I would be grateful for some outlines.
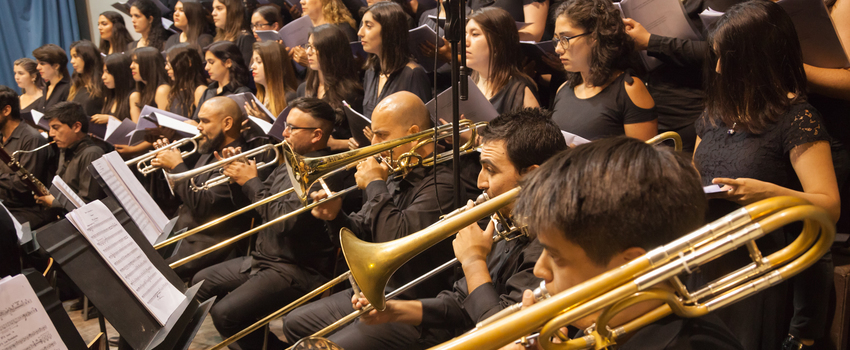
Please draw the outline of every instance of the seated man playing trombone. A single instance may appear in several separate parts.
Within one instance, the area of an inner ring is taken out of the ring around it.
[[[437,221],[441,214],[452,212],[454,199],[451,161],[428,167],[416,167],[390,178],[390,166],[371,157],[357,165],[355,177],[358,187],[364,190],[364,204],[360,211],[353,213],[340,212],[341,200],[334,199],[316,207],[312,212],[317,218],[327,221],[331,237],[337,241],[341,227],[350,228],[359,238],[372,242],[387,242],[416,232]],[[376,107],[372,115],[372,145],[425,131],[433,126],[428,110],[417,96],[408,92],[398,92],[382,100]],[[353,311],[351,300],[354,291],[348,289],[295,310],[284,318],[284,331],[287,341],[293,343],[320,330]],[[411,339],[429,338],[416,327],[397,323],[369,326],[358,321],[338,331],[330,338],[347,350],[393,348],[410,343]],[[451,242],[444,241],[400,268],[389,282],[389,288],[393,290],[453,258]],[[431,296],[451,287],[453,280],[452,271],[445,271],[401,294],[401,298],[412,299]],[[412,150],[415,142],[408,142],[382,154],[385,161],[396,162],[401,154]],[[433,158],[434,144],[429,143],[413,151],[424,159]],[[479,193],[466,178],[463,183],[466,199],[474,199]],[[311,194],[314,201],[328,197],[323,190]],[[466,156],[460,161],[468,161]]]
[[[534,289],[540,285],[540,279],[533,275],[532,270],[543,249],[537,240],[527,235],[513,233],[493,244],[493,236],[497,229],[495,221],[490,221],[484,231],[476,224],[472,224],[459,232],[453,242],[454,253],[463,268],[464,277],[455,282],[453,289],[443,291],[434,298],[415,300],[388,300],[384,312],[374,310],[361,317],[362,323],[373,324],[397,322],[419,327],[449,329],[455,336],[472,328],[478,323],[508,306],[520,302],[524,289]],[[491,199],[518,186],[519,181],[546,160],[567,148],[564,138],[558,127],[551,119],[551,114],[538,109],[529,108],[500,115],[479,131],[482,141],[480,160],[482,168],[478,177],[478,185]],[[359,309],[369,303],[365,298],[354,298],[354,309]],[[513,204],[509,204],[500,210],[502,216],[510,218]]]
[[[203,269],[193,277],[193,284],[204,281],[198,293],[199,299],[204,300],[214,296],[218,298],[210,313],[216,328],[223,337],[230,337],[275,310],[291,302],[326,282],[333,270],[335,247],[321,220],[317,219],[308,211],[263,230],[257,237],[254,250],[250,256],[237,258]],[[283,133],[285,140],[297,154],[309,157],[320,157],[332,154],[327,144],[334,126],[335,112],[328,103],[316,98],[299,98],[290,103],[291,110],[287,118],[287,126]],[[278,166],[264,182],[258,178],[256,160],[246,162],[234,162],[224,167],[224,174],[232,179],[231,192],[240,191],[254,203],[292,187],[286,166]],[[266,222],[304,207],[296,193],[292,193],[254,209]],[[259,349],[263,347],[264,333],[262,329],[245,336],[236,342],[240,349]],[[268,349],[282,348],[283,344],[272,335],[268,340]],[[338,187],[341,179],[337,176],[325,180],[328,185]],[[225,149],[225,156],[236,152],[231,149]]]
[[[534,269],[534,274],[544,280],[549,293],[553,296],[605,272],[613,270],[643,255],[648,251],[689,233],[702,225],[707,204],[698,175],[689,160],[667,148],[657,148],[627,137],[615,137],[582,145],[560,154],[547,162],[521,183],[522,189],[515,206],[515,216],[521,217],[531,232],[535,232],[544,250]],[[697,318],[682,318],[670,315],[617,339],[618,349],[742,349],[741,345],[715,314]],[[607,322],[611,329],[634,320],[661,305],[660,301],[649,300],[627,307]],[[599,311],[571,323],[581,331],[575,338],[584,336],[583,330],[594,327],[600,315]],[[528,289],[523,296],[523,307],[531,306],[535,300]],[[505,348],[524,349],[523,345],[511,344]],[[674,288],[665,283],[659,288],[670,289]]]
[[[243,118],[242,110],[232,99],[225,97],[217,97],[207,101],[200,109],[198,129],[203,136],[197,152],[201,154],[195,165],[195,169],[214,162],[225,147],[246,148],[246,144],[240,132]],[[190,181],[177,181],[173,186],[173,191],[183,202],[178,211],[179,217],[174,228],[193,228],[250,204],[250,200],[241,192],[232,192],[228,186],[216,186],[206,190],[195,191],[190,185]],[[218,243],[236,233],[249,229],[254,213],[245,213],[228,222],[226,226],[220,225],[183,239],[174,255],[165,260],[172,263]],[[179,173],[190,171],[181,156],[179,149],[167,147],[170,142],[166,139],[160,139],[153,144],[157,149],[166,147],[151,160],[151,165],[165,169],[168,173]],[[236,251],[232,246],[212,253],[175,268],[179,276],[185,280],[190,280],[194,274],[204,268],[236,256]],[[218,174],[218,172],[205,172],[194,177],[195,184],[200,184]]]

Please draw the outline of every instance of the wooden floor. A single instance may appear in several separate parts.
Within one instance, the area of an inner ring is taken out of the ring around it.
[[[208,349],[221,341],[222,338],[214,327],[211,319],[208,314],[189,348],[191,350],[199,350]],[[87,343],[93,339],[100,331],[98,319],[94,318],[84,321],[82,315],[81,311],[68,311],[69,316],[85,342]],[[283,340],[281,335],[282,321],[278,319],[271,323],[271,329],[274,334]],[[111,326],[107,320],[106,324],[107,330],[107,335],[111,337],[117,335],[115,329]],[[67,312],[70,306],[75,301],[68,301],[63,304]],[[113,347],[110,349],[117,349],[117,347]]]

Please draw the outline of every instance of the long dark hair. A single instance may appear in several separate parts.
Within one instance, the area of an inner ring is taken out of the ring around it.
[[[749,1],[730,7],[708,36],[710,50],[705,69],[707,86],[706,103],[706,116],[713,126],[720,122],[730,127],[734,125],[757,135],[795,104],[806,101],[806,77],[803,65],[801,49],[793,22],[780,5],[767,1]],[[715,66],[719,59],[721,74],[715,73]],[[795,94],[794,98],[789,99],[787,93]]]
[[[140,109],[145,105],[155,106],[156,89],[161,85],[168,83],[168,77],[165,68],[165,61],[158,49],[151,47],[141,47],[133,51],[131,60],[139,66],[139,74],[142,81],[136,81],[136,89],[141,95],[137,105]],[[161,108],[162,106],[156,106]]]
[[[532,81],[528,76],[519,70],[521,48],[519,42],[519,37],[513,17],[506,11],[497,7],[485,7],[476,11],[467,18],[471,21],[475,21],[482,30],[487,41],[489,52],[489,75],[486,79],[490,82],[493,92],[498,92],[507,84],[511,77],[515,76],[525,78],[526,81]],[[474,78],[478,79],[477,72]]]
[[[161,19],[162,15],[161,11],[152,0],[136,0],[131,7],[136,7],[145,17],[151,21],[150,26],[149,33],[147,37],[147,46],[156,48],[159,51],[161,51],[168,36],[167,30],[163,27]]]
[[[383,74],[391,74],[401,70],[410,62],[411,54],[408,45],[408,23],[407,16],[398,4],[391,2],[378,2],[369,7],[366,12],[371,13],[374,20],[381,25],[382,52],[380,60],[375,54],[370,54],[366,64],[366,69],[371,69]]]
[[[587,84],[594,86],[602,86],[609,81],[616,70],[625,70],[632,67],[629,56],[633,53],[633,41],[625,32],[625,27],[619,13],[610,0],[567,0],[558,7],[556,17],[566,16],[572,22],[591,33],[587,39],[595,42],[591,50],[590,71]],[[577,72],[567,72],[567,76],[571,89],[583,82],[581,74]]]
[[[281,9],[277,5],[273,4],[269,4],[258,7],[253,13],[258,14],[270,25],[274,23],[278,23],[278,26],[282,28],[285,24],[281,15]]]
[[[32,51],[32,53],[37,61],[45,62],[51,65],[55,64],[59,65],[59,72],[65,79],[70,77],[67,67],[68,61],[68,57],[65,51],[57,45],[53,44],[46,44]]]
[[[195,44],[181,43],[170,48],[167,53],[167,57],[172,69],[174,77],[168,97],[168,105],[164,108],[169,111],[174,103],[180,103],[181,111],[187,116],[192,116],[194,112],[195,92],[198,86],[206,85],[205,73],[203,67],[203,61],[200,55],[200,50]]]
[[[101,39],[99,46],[100,52],[104,54],[109,54],[110,47],[114,47],[113,52],[115,53],[124,52],[128,44],[132,42],[133,38],[128,31],[123,17],[120,13],[113,11],[105,11],[99,15],[103,16],[112,23],[112,35],[110,40]]]
[[[329,103],[337,112],[336,125],[341,125],[344,119],[343,106],[342,102],[347,96],[363,94],[363,90],[359,77],[358,72],[346,34],[335,25],[325,24],[312,29],[311,33],[313,45],[324,81],[325,95],[323,99]],[[305,96],[317,97],[319,88],[319,72],[310,70],[307,75]]]
[[[208,47],[207,52],[212,53],[215,57],[225,63],[229,59],[232,63],[229,69],[230,79],[230,84],[235,88],[243,86],[250,87],[250,77],[241,52],[236,44],[230,41],[216,41]]]
[[[268,107],[272,113],[278,114],[287,107],[286,96],[286,92],[293,92],[297,90],[298,84],[290,59],[284,47],[279,43],[272,41],[257,42],[253,44],[253,51],[258,54],[263,63],[266,85],[256,84],[257,92],[257,96],[262,102],[269,96],[271,102]]]
[[[197,43],[198,37],[206,32],[210,27],[210,22],[208,17],[208,13],[203,6],[199,2],[189,1],[181,1],[188,25],[186,31],[185,31],[188,43]]]
[[[35,75],[36,77],[34,84],[37,89],[42,90],[45,84],[43,79],[40,78],[37,68],[37,62],[29,58],[24,57],[19,59],[15,60],[13,66],[20,66],[31,76]],[[26,93],[25,89],[23,89],[22,93]]]
[[[135,90],[135,86],[130,67],[131,59],[129,55],[122,53],[114,53],[107,56],[104,60],[107,72],[112,75],[116,86],[112,89],[104,89],[105,102],[101,113],[107,114],[113,114],[117,119],[122,120],[130,118],[130,109],[129,96]],[[112,106],[117,103],[116,113],[112,113]]]
[[[225,28],[216,28],[215,40],[218,41],[222,40],[235,41],[245,26],[245,10],[242,1],[238,0],[213,0],[218,1],[226,7]]]
[[[92,99],[99,99],[103,97],[104,86],[101,78],[102,74],[103,63],[101,55],[99,51],[91,41],[87,40],[73,42],[69,50],[73,50],[84,62],[83,72],[74,72],[71,78],[71,85],[69,93],[68,100],[73,100],[77,93],[83,89],[87,91]]]

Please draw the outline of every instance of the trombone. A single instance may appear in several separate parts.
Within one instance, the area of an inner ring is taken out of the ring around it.
[[[164,147],[150,151],[147,153],[126,161],[125,164],[131,167],[135,165],[138,171],[145,176],[160,169],[160,168],[150,164],[151,160],[155,159],[157,155],[160,151],[178,148],[191,143],[194,147],[189,151],[185,151],[181,152],[181,158],[185,158],[197,152],[199,146],[198,142],[204,136],[200,133],[190,138],[186,138],[174,141],[168,145]]]
[[[612,345],[623,336],[673,313],[683,317],[698,317],[748,297],[792,277],[813,264],[831,247],[835,232],[835,227],[825,210],[814,206],[802,199],[788,196],[767,199],[744,207],[668,244],[655,249],[617,269],[613,269],[518,312],[480,327],[431,349],[482,349],[497,348],[540,329],[539,343],[545,349],[601,349]],[[725,276],[694,292],[689,292],[677,276],[683,273],[690,273],[701,265],[745,245],[754,262]],[[803,231],[794,242],[777,252],[764,257],[758,249],[755,240],[778,228],[795,221],[804,221]],[[609,329],[608,323],[614,315],[633,304],[649,300],[663,301],[661,306],[623,325]],[[563,326],[602,310],[593,331],[581,338],[565,340],[558,330]],[[676,293],[654,287],[669,281]],[[563,343],[553,343],[553,337],[560,337]]]

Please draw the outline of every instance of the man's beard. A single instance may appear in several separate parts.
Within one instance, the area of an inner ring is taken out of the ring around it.
[[[199,146],[198,152],[201,154],[209,154],[222,147],[225,139],[223,132],[219,132],[215,137],[211,139],[207,136],[203,137],[205,141]]]

